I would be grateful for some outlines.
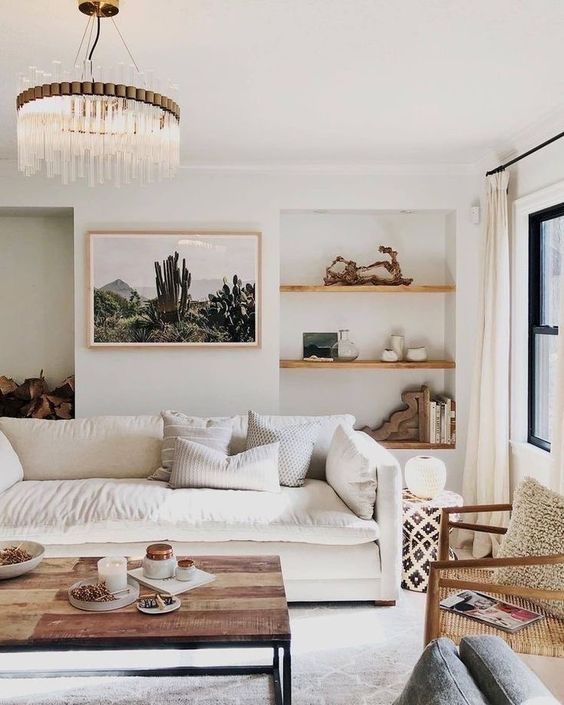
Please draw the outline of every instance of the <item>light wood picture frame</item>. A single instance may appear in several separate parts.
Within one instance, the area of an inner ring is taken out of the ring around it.
[[[88,231],[87,252],[87,345],[92,348],[117,347],[195,347],[260,348],[261,316],[261,233],[256,231],[163,230],[147,231],[116,231]]]

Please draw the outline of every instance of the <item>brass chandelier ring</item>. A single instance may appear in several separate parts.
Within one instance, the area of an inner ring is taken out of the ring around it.
[[[86,81],[61,82],[47,83],[26,89],[17,96],[16,105],[17,111],[28,103],[45,98],[59,96],[98,96],[122,98],[136,101],[157,107],[173,115],[176,120],[180,122],[180,106],[173,100],[159,93],[153,91],[120,84]]]

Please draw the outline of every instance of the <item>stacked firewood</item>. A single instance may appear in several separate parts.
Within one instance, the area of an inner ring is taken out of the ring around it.
[[[42,370],[39,377],[25,379],[23,383],[19,384],[12,379],[5,376],[0,376],[0,416],[23,418],[52,419],[70,419],[74,417],[75,376],[69,376],[57,387],[49,391]]]

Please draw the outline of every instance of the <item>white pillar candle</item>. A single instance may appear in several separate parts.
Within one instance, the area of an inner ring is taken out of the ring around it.
[[[110,556],[99,560],[97,565],[98,569],[98,581],[105,584],[109,592],[115,592],[127,588],[127,558],[115,556]]]

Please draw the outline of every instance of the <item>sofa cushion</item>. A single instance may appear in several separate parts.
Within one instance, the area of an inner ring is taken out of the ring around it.
[[[507,532],[503,538],[497,557],[538,556],[564,553],[564,496],[547,488],[532,478],[526,478],[518,487],[515,492],[512,515]],[[507,567],[498,569],[496,579],[501,583],[550,590],[560,590],[564,584],[564,565],[554,565],[517,567]],[[547,611],[564,618],[564,601],[552,601],[537,601]]]
[[[234,456],[229,456],[224,452],[196,443],[184,438],[177,438],[176,442],[171,475],[169,485],[173,488],[200,488],[246,490],[276,492],[280,492],[279,473],[279,444],[275,443],[250,449]]]
[[[369,519],[373,516],[376,498],[377,478],[377,469],[376,456],[374,452],[375,442],[364,433],[339,425],[335,431],[327,458],[326,471],[327,481],[351,510],[361,518]]]
[[[293,425],[277,426],[270,424],[261,415],[249,410],[248,421],[247,450],[268,444],[279,443],[279,477],[281,486],[294,487],[302,487],[310,464],[316,438],[320,429],[320,424],[316,421]]]
[[[466,665],[461,661],[454,643],[449,639],[443,637],[435,640],[427,646],[415,667],[400,697],[392,705],[488,705],[488,701],[474,681]]]
[[[346,506],[326,482],[308,479],[302,488],[282,488],[281,493],[204,489],[171,489],[164,483],[141,479],[106,480],[90,479],[69,481],[26,481],[18,483],[0,495],[0,534],[6,541],[14,537],[37,540],[47,544],[75,544],[85,542],[152,542],[157,540],[186,541],[290,541],[334,545],[351,545],[374,541],[380,535],[375,521],[358,519]]]
[[[0,431],[5,433],[21,461],[25,480],[57,480],[92,478],[111,478],[146,477],[160,465],[160,454],[162,442],[162,419],[158,416],[101,416],[74,420],[49,420],[0,418]]]
[[[0,431],[0,492],[2,492],[23,479],[23,471],[21,463],[8,438]]]
[[[558,705],[558,702],[540,680],[499,636],[478,636],[464,637],[460,644],[460,657],[469,670],[475,681],[492,705]]]
[[[175,451],[176,439],[180,437],[227,454],[232,434],[232,421],[228,419],[220,421],[212,419],[206,419],[198,417],[190,417],[176,411],[162,411],[161,415],[163,419],[163,441],[161,455],[162,468],[171,469]]]

